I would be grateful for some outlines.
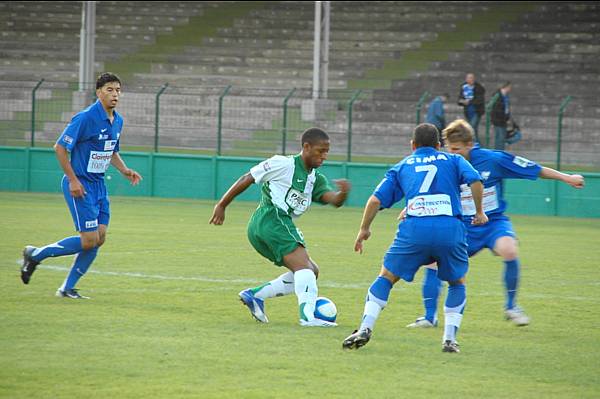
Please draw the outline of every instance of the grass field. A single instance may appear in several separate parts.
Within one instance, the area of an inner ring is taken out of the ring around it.
[[[266,303],[269,325],[256,324],[237,299],[238,291],[276,277],[281,271],[253,252],[245,236],[245,225],[256,204],[242,202],[231,204],[224,227],[208,226],[213,204],[205,201],[113,197],[112,220],[107,240],[91,270],[78,285],[83,294],[93,297],[88,301],[75,301],[53,297],[67,272],[71,257],[45,260],[27,287],[20,282],[17,264],[24,244],[42,245],[72,234],[72,224],[61,196],[51,194],[0,193],[0,292],[0,398],[302,398],[306,397],[373,398],[433,397],[600,398],[600,224],[598,220],[514,216],[513,221],[521,241],[523,271],[520,301],[532,318],[530,327],[516,328],[502,319],[503,296],[500,261],[486,252],[474,258],[468,278],[468,303],[459,339],[463,352],[457,355],[441,353],[441,328],[409,332],[404,326],[420,314],[420,272],[415,283],[396,286],[367,346],[355,352],[342,352],[341,341],[358,326],[366,291],[378,271],[381,257],[395,232],[395,210],[379,214],[362,257],[351,250],[361,214],[361,209],[315,207],[297,223],[307,238],[310,254],[321,266],[320,293],[335,300],[339,310],[337,329],[303,329],[297,325],[296,297],[275,298]]]

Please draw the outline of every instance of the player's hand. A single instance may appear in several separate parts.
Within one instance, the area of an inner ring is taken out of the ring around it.
[[[406,213],[407,211],[406,206],[400,213],[397,218],[397,219],[401,224],[406,218]]]
[[[139,173],[132,169],[126,169],[123,173],[122,171],[123,176],[129,180],[132,186],[134,186],[138,185],[141,180],[143,180],[142,176]]]
[[[354,248],[355,252],[359,252],[361,255],[363,251],[363,241],[364,241],[368,240],[371,234],[370,230],[366,229],[361,229],[358,234],[355,243]]]
[[[487,223],[488,222],[488,218],[486,214],[482,212],[483,213],[476,213],[471,223],[473,225],[482,225]]]
[[[224,207],[219,203],[217,203],[214,208],[212,217],[209,221],[209,224],[220,225],[222,225],[224,221],[225,217],[225,207]]]
[[[71,196],[74,197],[79,198],[84,196],[88,193],[85,190],[85,189],[81,183],[78,179],[73,180],[75,181],[70,181],[69,184],[69,188]]]
[[[338,180],[334,180],[334,182],[337,186],[339,191],[345,194],[349,193],[349,192],[351,189],[351,184],[349,180],[345,179],[336,179]]]
[[[569,185],[575,188],[580,189],[584,187],[585,183],[584,177],[581,175],[576,174],[572,175],[569,175],[567,182]]]

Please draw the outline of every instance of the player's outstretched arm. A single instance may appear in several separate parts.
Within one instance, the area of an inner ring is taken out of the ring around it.
[[[358,252],[362,254],[363,248],[363,241],[367,240],[371,236],[370,227],[381,206],[381,202],[375,195],[371,195],[366,205],[364,210],[362,219],[360,229],[355,242],[354,248],[355,252]]]
[[[474,225],[482,225],[488,222],[488,218],[483,209],[482,201],[483,197],[483,193],[484,187],[482,181],[474,181],[470,186],[472,194],[476,209],[476,213],[473,218],[472,223]]]
[[[214,207],[213,214],[210,220],[209,219],[209,224],[222,225],[224,221],[225,217],[225,208],[232,202],[235,197],[243,192],[255,182],[254,178],[249,172],[238,179],[228,190]]]
[[[351,188],[351,185],[349,181],[345,179],[334,180],[334,182],[338,188],[337,192],[332,191],[324,193],[320,199],[324,202],[330,204],[336,207],[341,207],[346,200],[349,192]]]
[[[542,167],[539,177],[546,179],[551,179],[561,181],[575,188],[579,189],[583,188],[585,184],[584,177],[578,174],[566,174],[558,171],[551,168],[546,167]]]
[[[128,168],[118,152],[114,152],[111,159],[111,164],[120,171],[121,174],[130,181],[131,185],[136,186],[143,178],[139,173],[132,169]]]

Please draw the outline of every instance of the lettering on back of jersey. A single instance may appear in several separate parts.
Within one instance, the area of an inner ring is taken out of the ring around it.
[[[406,164],[413,165],[411,164],[420,163],[429,163],[433,162],[437,160],[442,160],[446,161],[448,160],[447,156],[441,153],[424,157],[413,157],[409,158],[406,160]]]
[[[409,200],[407,206],[407,214],[411,216],[421,217],[430,216],[453,216],[450,196],[443,194],[435,194],[433,195],[423,195],[415,197]]]

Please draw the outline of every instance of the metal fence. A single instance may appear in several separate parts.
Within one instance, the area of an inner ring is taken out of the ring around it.
[[[393,110],[380,107],[375,90],[329,90],[329,99],[313,101],[309,89],[246,88],[233,86],[177,87],[166,84],[157,86],[125,86],[117,111],[126,119],[120,148],[131,151],[174,152],[239,156],[264,156],[295,153],[300,150],[300,138],[303,131],[312,126],[322,127],[331,137],[330,159],[360,162],[394,163],[410,152],[409,141],[415,124],[424,119],[428,105],[435,95],[427,93],[416,93],[413,103],[400,103]],[[74,114],[94,101],[93,90],[79,92],[77,84],[41,80],[29,82],[0,82],[0,145],[17,146],[47,146],[53,143]],[[600,169],[598,141],[592,138],[598,136],[600,116],[588,111],[598,112],[583,99],[570,97],[561,104],[562,98],[557,98],[555,108],[551,102],[538,117],[530,111],[519,121],[519,99],[515,94],[513,112],[520,123],[524,135],[523,140],[507,149],[546,163],[555,163],[559,166],[586,165],[592,170]],[[450,98],[446,107],[446,122],[463,117],[463,109]],[[484,145],[492,146],[494,128],[483,119],[479,126],[480,137],[485,137]]]

